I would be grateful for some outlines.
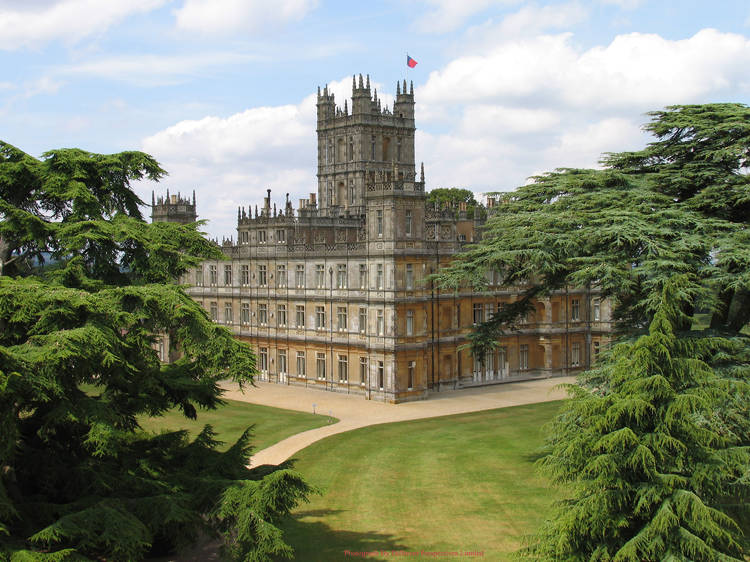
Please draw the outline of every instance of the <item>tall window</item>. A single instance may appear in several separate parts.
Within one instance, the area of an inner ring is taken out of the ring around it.
[[[349,136],[348,155],[348,160],[351,161],[354,159],[354,148],[353,137]]]
[[[217,265],[210,265],[209,268],[209,273],[210,285],[215,287],[218,283]]]
[[[212,321],[217,322],[218,320],[218,306],[216,302],[211,302],[210,305],[210,316]]]
[[[326,357],[324,352],[316,352],[316,371],[318,379],[326,379]]]
[[[316,274],[316,288],[323,288],[325,285],[325,273],[323,264],[317,264],[315,272]]]
[[[337,286],[339,289],[343,289],[347,288],[347,268],[346,264],[337,264]]]
[[[507,353],[507,348],[504,346],[498,348],[498,372],[500,375],[504,375],[506,371]]]
[[[299,328],[304,328],[305,324],[305,305],[296,305],[296,326]]]
[[[359,264],[359,285],[360,289],[367,289],[367,264]]]
[[[266,244],[267,240],[267,234],[265,230],[259,230],[258,233],[258,243],[261,244]]]
[[[338,355],[338,374],[339,382],[348,382],[348,357],[345,355]]]
[[[224,285],[227,286],[231,286],[232,284],[232,266],[230,265],[225,265],[224,268]]]
[[[264,372],[268,372],[268,347],[259,347],[259,367],[260,371]]]
[[[367,309],[364,307],[359,307],[359,330],[362,334],[366,333],[367,323]]]
[[[258,305],[258,321],[260,325],[266,325],[268,321],[268,317],[267,304],[263,303]]]
[[[414,273],[413,264],[406,264],[405,277],[405,284],[407,290],[413,290],[414,286]]]
[[[276,282],[278,287],[286,287],[288,282],[286,265],[277,265],[277,278]]]
[[[406,315],[406,335],[411,337],[414,333],[414,310],[408,309]]]
[[[378,335],[383,335],[384,333],[384,314],[383,310],[378,310],[377,313],[377,327],[376,331]]]
[[[267,287],[267,267],[264,263],[258,266],[258,282],[259,286],[263,287]]]
[[[477,355],[473,355],[473,377],[475,381],[481,380],[481,358]]]
[[[349,197],[350,203],[352,206],[355,202],[355,189],[354,184],[352,180],[350,180],[349,183]]]
[[[297,264],[295,271],[295,284],[297,288],[303,288],[305,285],[305,266],[302,264]]]
[[[284,229],[280,229],[276,231],[276,235],[277,243],[285,243],[286,241],[286,232]]]
[[[571,299],[571,321],[576,322],[580,320],[580,299]]]
[[[405,232],[406,236],[412,236],[413,226],[412,210],[406,210],[405,215]]]
[[[201,266],[198,266],[195,272],[195,285],[198,286],[202,286],[204,282],[204,272],[202,264]]]
[[[527,344],[521,344],[519,348],[519,369],[523,370],[527,370],[529,367],[529,352]]]
[[[382,290],[383,288],[384,274],[384,268],[383,264],[378,264],[376,267],[376,288]]]
[[[242,303],[241,308],[241,323],[244,325],[248,325],[250,321],[250,307],[249,303]]]
[[[366,382],[367,378],[367,363],[368,365],[367,357],[359,357],[359,372],[360,382],[363,386]]]
[[[325,328],[325,310],[324,306],[315,306],[316,314],[316,329],[321,330]]]
[[[473,303],[473,325],[477,325],[482,323],[482,313],[483,309],[481,303]]]
[[[230,303],[225,303],[224,312],[224,323],[227,324],[232,324],[233,322],[233,311],[232,304]]]
[[[306,377],[306,368],[305,351],[297,351],[296,355],[297,375],[301,377]]]
[[[241,283],[244,287],[245,286],[249,285],[250,277],[249,269],[249,265],[242,265],[241,268]]]
[[[287,350],[278,350],[278,372],[281,374],[287,374]]]
[[[371,160],[374,161],[376,157],[376,139],[375,135],[371,135]]]
[[[411,360],[408,364],[408,389],[414,388],[415,373],[416,367],[416,362]]]
[[[401,138],[397,138],[397,150],[396,159],[399,163],[401,161],[402,153],[402,145]]]
[[[277,326],[286,326],[287,322],[287,308],[286,304],[277,304]]]
[[[376,220],[377,236],[382,237],[383,233],[383,211],[381,210],[377,210],[376,213]]]
[[[580,365],[580,343],[576,342],[571,344],[571,366],[576,367]]]
[[[380,390],[383,390],[384,386],[384,365],[383,361],[378,361],[377,377],[378,379],[378,386]]]
[[[347,328],[347,312],[346,307],[337,307],[337,327],[339,331],[345,331]]]
[[[599,298],[597,298],[593,300],[593,320],[596,321],[600,321],[601,319],[601,303]]]

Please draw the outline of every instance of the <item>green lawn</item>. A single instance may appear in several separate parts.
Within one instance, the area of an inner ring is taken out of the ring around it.
[[[138,421],[145,430],[156,432],[163,430],[188,429],[192,438],[203,429],[204,425],[210,424],[217,433],[217,438],[226,443],[219,449],[224,450],[230,445],[234,443],[248,426],[254,425],[252,443],[254,450],[258,451],[292,435],[328,424],[330,417],[230,400],[226,400],[226,405],[216,410],[198,410],[197,420],[189,420],[178,411],[171,411],[159,418],[143,418]]]
[[[520,538],[535,529],[549,511],[558,493],[535,473],[533,463],[542,440],[540,427],[552,418],[560,406],[560,401],[474,413],[368,427],[326,438],[298,453],[296,467],[310,483],[324,489],[324,494],[295,510],[293,518],[285,523],[285,536],[295,549],[297,560],[322,561],[362,559],[344,552],[386,551],[382,554],[369,555],[366,560],[435,559],[413,553],[444,551],[461,552],[462,556],[437,559],[504,561],[518,547]],[[483,551],[483,556],[470,556],[465,553]]]

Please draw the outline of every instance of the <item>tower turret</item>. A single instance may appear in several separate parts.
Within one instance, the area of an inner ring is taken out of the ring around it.
[[[165,197],[155,198],[155,195],[152,191],[152,212],[151,214],[152,222],[171,222],[183,224],[195,222],[197,220],[196,207],[195,191],[193,191],[192,203],[188,197],[182,197],[180,193],[170,195],[168,189]]]

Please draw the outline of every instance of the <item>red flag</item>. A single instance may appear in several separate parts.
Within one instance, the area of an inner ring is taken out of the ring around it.
[[[409,68],[413,68],[418,64],[416,60],[412,58],[407,54],[407,65]]]

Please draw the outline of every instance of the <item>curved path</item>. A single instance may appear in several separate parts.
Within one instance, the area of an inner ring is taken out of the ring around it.
[[[340,420],[335,423],[293,435],[252,455],[251,466],[281,463],[303,448],[327,436],[371,425],[478,411],[561,399],[566,396],[565,390],[555,388],[558,384],[575,382],[575,377],[556,377],[433,393],[427,400],[395,404],[391,404],[364,399],[361,395],[350,395],[309,388],[262,382],[256,382],[257,387],[242,393],[231,383],[224,384],[224,398],[281,408],[327,415]]]

